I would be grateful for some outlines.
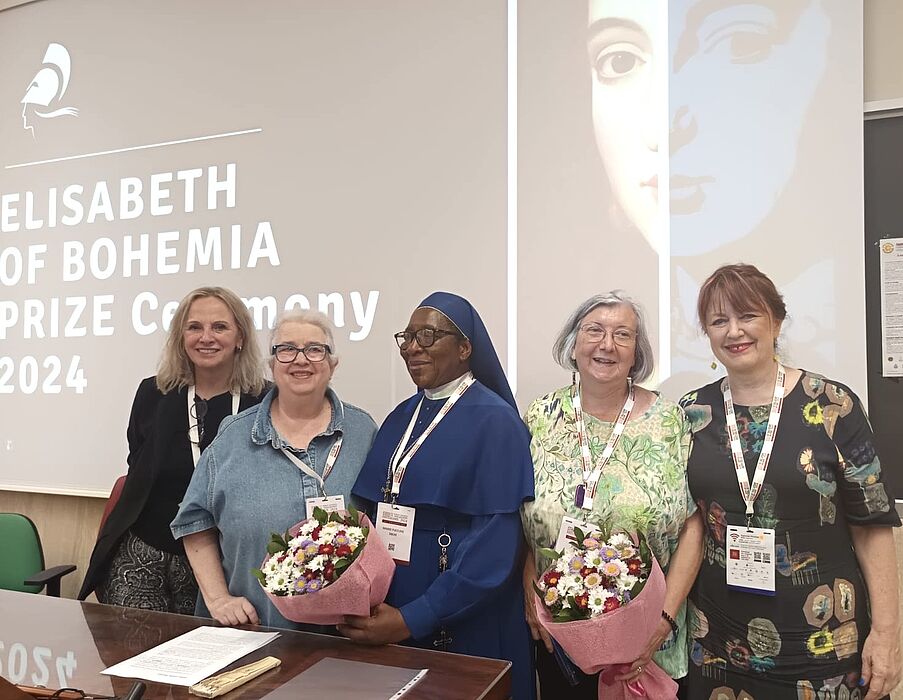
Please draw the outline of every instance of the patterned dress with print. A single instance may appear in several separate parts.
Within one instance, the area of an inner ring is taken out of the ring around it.
[[[752,526],[776,529],[774,597],[728,590],[724,565],[726,525],[744,525],[745,511],[731,457],[720,380],[686,395],[681,401],[693,428],[693,446],[688,466],[689,486],[705,521],[704,560],[690,599],[690,639],[689,699],[700,700],[858,700],[866,693],[858,686],[861,648],[870,629],[866,589],[847,525],[900,526],[900,522],[882,476],[868,420],[858,398],[846,386],[806,371],[784,398],[778,433],[762,491],[756,502]],[[768,422],[769,406],[735,406],[742,448],[751,482]]]

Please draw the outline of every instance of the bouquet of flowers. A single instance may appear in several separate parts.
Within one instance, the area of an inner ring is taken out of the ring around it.
[[[615,681],[614,677],[628,671],[632,662],[639,657],[660,622],[665,592],[664,574],[642,535],[632,539],[622,532],[605,537],[598,531],[586,533],[575,527],[575,542],[566,544],[563,552],[547,549],[539,552],[554,562],[535,585],[536,596],[535,606],[541,624],[558,643],[567,655],[586,674],[600,673],[598,697],[602,700],[643,697],[665,700],[676,698],[677,684],[653,661],[647,665],[639,678],[633,681]]]
[[[371,608],[385,600],[394,572],[395,564],[368,518],[351,507],[344,513],[329,513],[319,508],[314,509],[314,517],[297,523],[284,534],[273,533],[267,548],[267,555],[260,568],[252,570],[273,604],[286,619],[300,623],[330,625],[342,623],[345,615],[369,616]]]

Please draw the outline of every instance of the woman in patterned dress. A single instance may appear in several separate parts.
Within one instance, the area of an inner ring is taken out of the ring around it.
[[[693,430],[693,448],[688,467],[689,486],[705,522],[704,560],[691,597],[691,663],[687,679],[691,700],[876,700],[887,695],[900,679],[897,567],[891,527],[901,524],[885,486],[867,417],[856,395],[843,384],[805,370],[781,367],[774,350],[787,309],[772,281],[753,266],[739,264],[720,267],[706,281],[699,294],[697,313],[715,356],[727,369],[727,377],[688,394],[681,400]],[[745,590],[729,587],[725,561],[741,561],[742,551],[733,543],[742,531],[774,533],[774,544],[761,554],[773,557],[773,573],[764,567],[765,584],[758,578],[730,580]],[[749,490],[741,496],[744,463]]]
[[[619,291],[586,299],[571,315],[554,344],[553,355],[561,366],[573,373],[574,382],[534,401],[524,417],[530,430],[536,493],[535,500],[524,504],[521,515],[529,547],[524,573],[528,620],[536,643],[537,667],[542,698],[597,698],[597,679],[582,676],[572,688],[555,661],[551,641],[535,618],[532,583],[550,562],[542,560],[537,550],[555,545],[563,517],[643,533],[667,576],[668,590],[659,627],[624,678],[638,678],[651,658],[675,679],[687,673],[686,633],[684,603],[702,557],[702,522],[687,491],[685,470],[690,438],[689,427],[680,407],[656,393],[633,385],[652,375],[654,360],[641,308]],[[585,484],[574,397],[578,394],[593,464],[600,467],[601,457],[632,388],[636,400],[613,452],[603,467],[590,512],[577,504],[576,491]]]

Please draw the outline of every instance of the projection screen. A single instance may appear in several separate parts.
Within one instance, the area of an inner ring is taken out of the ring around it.
[[[482,313],[523,408],[533,399],[571,380],[550,358],[553,338],[571,310],[589,294],[623,288],[646,307],[658,368],[649,385],[674,398],[721,375],[693,316],[696,294],[706,275],[723,262],[754,262],[778,283],[790,310],[780,350],[787,363],[838,377],[866,396],[862,233],[862,2],[858,0],[403,0],[277,3],[216,0],[138,2],[41,0],[0,12],[0,489],[104,495],[125,467],[127,416],[138,381],[153,374],[175,303],[193,288],[214,283],[234,289],[251,308],[263,346],[275,317],[286,308],[320,308],[337,323],[339,364],[333,383],[342,397],[369,410],[377,421],[413,389],[392,339],[423,296],[439,288],[468,296]]]

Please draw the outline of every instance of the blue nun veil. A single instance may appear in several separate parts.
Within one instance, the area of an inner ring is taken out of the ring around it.
[[[434,292],[424,299],[417,308],[432,308],[445,315],[472,344],[472,354],[470,358],[470,367],[476,379],[518,411],[513,394],[487,330],[476,309],[463,297],[447,292]]]

